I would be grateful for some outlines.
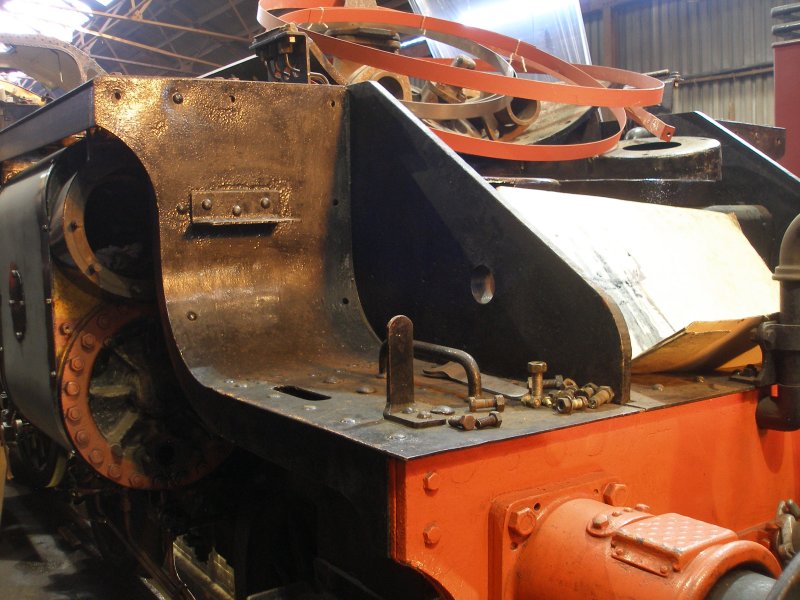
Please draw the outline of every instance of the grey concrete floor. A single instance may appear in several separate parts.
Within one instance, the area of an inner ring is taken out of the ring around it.
[[[6,485],[5,500],[0,528],[0,600],[153,600],[157,597],[134,572],[123,572],[101,559],[91,544],[74,524],[67,509],[60,503],[55,493],[31,491],[12,482]],[[59,530],[73,532],[64,536]]]

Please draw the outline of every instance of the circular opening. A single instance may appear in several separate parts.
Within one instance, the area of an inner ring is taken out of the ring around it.
[[[494,277],[490,269],[484,265],[480,265],[472,271],[470,288],[473,296],[476,302],[480,304],[487,304],[493,299],[495,292],[495,282]]]
[[[336,105],[336,101],[331,99],[330,104],[331,107],[335,107]]]
[[[349,303],[349,299],[345,297],[346,298],[342,298],[342,304],[344,305],[348,305]]]
[[[338,206],[339,204],[339,200],[337,199],[333,199],[333,206]]]
[[[113,94],[114,99],[118,101],[121,100],[122,96],[122,94],[120,90],[115,90],[114,89]]]
[[[679,142],[650,142],[646,143],[636,144],[623,147],[626,150],[639,152],[646,151],[661,150],[675,148],[681,145]]]
[[[236,99],[237,98],[233,95],[230,95],[229,98],[231,103],[235,103]]]
[[[539,511],[541,508],[541,504],[537,502],[537,503],[534,504],[534,511]]]
[[[84,227],[87,241],[98,262],[107,269],[121,276],[133,279],[146,279],[150,277],[153,266],[150,236],[151,225],[148,207],[148,198],[149,190],[140,178],[113,175],[98,183],[92,188],[87,199],[84,212]]]
[[[521,121],[525,121],[536,116],[539,110],[539,105],[538,101],[521,98],[514,98],[511,102],[509,109],[516,118]]]
[[[383,87],[394,97],[398,99],[402,99],[404,95],[403,88],[400,82],[395,77],[389,76],[383,76],[377,80],[377,83]]]

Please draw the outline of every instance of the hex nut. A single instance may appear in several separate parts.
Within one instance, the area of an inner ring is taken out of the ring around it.
[[[609,505],[617,507],[625,505],[628,495],[628,489],[626,485],[618,482],[613,482],[606,485],[603,491],[603,502]]]
[[[508,529],[511,534],[519,537],[526,538],[531,535],[536,525],[537,518],[533,510],[528,507],[523,507],[509,513]]]
[[[427,546],[433,546],[439,543],[441,539],[442,535],[441,528],[434,523],[430,523],[423,531],[423,535],[424,541]]]
[[[545,373],[547,370],[547,363],[542,361],[532,361],[528,363],[528,372],[533,375],[540,373]]]

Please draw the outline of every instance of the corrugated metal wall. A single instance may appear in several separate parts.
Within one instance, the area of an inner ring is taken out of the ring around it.
[[[770,8],[787,3],[783,0],[638,0],[614,8],[612,12],[616,66],[641,72],[669,69],[679,72],[688,81],[675,91],[673,111],[702,110],[713,117],[765,124],[774,124],[774,95],[771,65],[773,61]],[[593,63],[606,64],[603,54],[603,33],[602,12],[595,12],[584,16]]]

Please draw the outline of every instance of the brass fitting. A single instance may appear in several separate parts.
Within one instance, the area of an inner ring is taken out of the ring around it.
[[[599,386],[593,383],[587,383],[587,384],[575,391],[575,396],[583,397],[588,399],[595,395],[599,391]]]
[[[576,411],[585,409],[588,405],[588,402],[586,398],[580,396],[576,396],[575,393],[570,390],[566,390],[559,394],[556,399],[556,410],[562,414],[570,414]]]
[[[495,410],[500,412],[504,411],[505,405],[505,398],[502,394],[498,394],[491,398],[468,398],[470,412],[475,412],[479,410],[488,409]]]
[[[527,406],[538,407],[542,405],[543,387],[543,375],[547,370],[547,364],[542,361],[532,361],[527,364],[529,376],[527,380],[528,388],[528,393],[521,398],[521,402]]]
[[[603,404],[610,403],[615,397],[613,390],[608,386],[600,386],[595,394],[588,398],[588,407],[593,409]]]

